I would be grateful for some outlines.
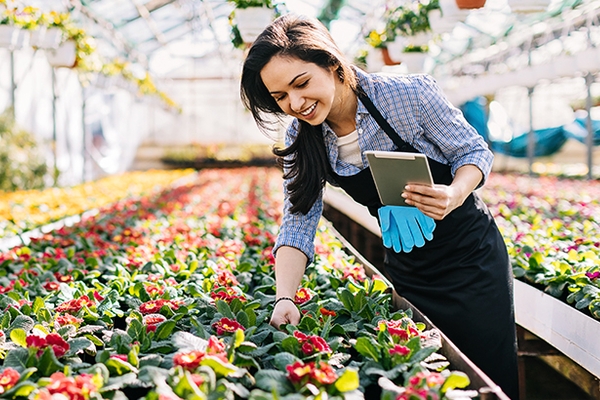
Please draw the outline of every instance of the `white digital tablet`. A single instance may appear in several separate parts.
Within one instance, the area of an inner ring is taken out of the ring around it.
[[[365,151],[364,153],[367,157],[372,175],[382,204],[396,206],[408,206],[400,195],[405,191],[404,187],[408,184],[416,184],[433,185],[433,181],[427,158],[425,155],[418,153],[386,151]]]

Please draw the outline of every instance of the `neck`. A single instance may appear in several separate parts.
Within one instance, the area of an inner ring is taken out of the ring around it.
[[[356,116],[358,100],[356,95],[352,89],[340,82],[338,88],[336,95],[335,106],[331,111],[326,121],[337,136],[344,136],[353,132],[356,128],[356,124],[355,120]]]

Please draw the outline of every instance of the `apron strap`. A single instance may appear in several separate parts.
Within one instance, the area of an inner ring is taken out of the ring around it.
[[[362,89],[358,89],[358,97],[379,125],[393,142],[398,146],[399,150],[403,151],[418,152],[414,147],[404,141],[388,122],[382,115],[370,99]]]

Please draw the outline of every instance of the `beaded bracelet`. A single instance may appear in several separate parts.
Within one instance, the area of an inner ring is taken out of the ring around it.
[[[290,298],[292,297],[287,297],[283,296],[285,297],[281,297],[276,300],[274,304],[274,308],[280,301],[284,300],[287,300],[292,301],[295,305],[294,299]]]

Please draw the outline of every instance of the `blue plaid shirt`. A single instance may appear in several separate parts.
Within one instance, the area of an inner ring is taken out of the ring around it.
[[[482,137],[464,118],[461,111],[455,107],[448,101],[435,81],[431,76],[419,74],[411,75],[398,75],[368,74],[356,68],[359,84],[377,108],[403,140],[425,155],[443,164],[450,165],[453,177],[459,167],[469,164],[477,166],[482,172],[484,177],[480,185],[486,180],[492,167],[493,155]],[[398,148],[378,124],[362,103],[358,101],[356,125],[363,164],[361,168],[345,162],[338,158],[337,136],[327,124],[323,123],[323,135],[330,163],[337,174],[343,176],[354,175],[369,165],[363,151],[370,150],[392,151]],[[280,231],[274,247],[274,253],[281,246],[290,246],[301,250],[312,262],[314,255],[314,239],[323,208],[322,193],[306,216],[301,213],[290,214],[291,204],[287,190],[287,181],[284,181],[284,215]],[[289,146],[295,139],[298,133],[299,123],[295,118],[287,129],[284,145]]]

